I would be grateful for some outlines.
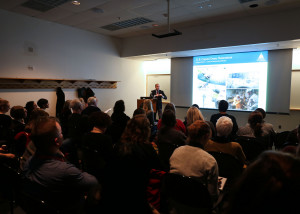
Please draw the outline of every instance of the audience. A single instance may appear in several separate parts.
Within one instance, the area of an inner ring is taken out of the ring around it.
[[[211,130],[208,124],[203,121],[198,120],[191,124],[188,128],[188,134],[187,145],[181,146],[175,150],[170,158],[170,173],[180,174],[186,176],[197,178],[204,184],[206,185],[213,201],[217,200],[219,194],[218,185],[218,166],[216,160],[208,153],[204,149],[204,148],[211,136]]]
[[[63,142],[63,138],[60,125],[55,118],[44,117],[36,120],[31,133],[31,137],[37,150],[31,159],[26,164],[24,168],[25,175],[32,183],[25,190],[31,195],[46,201],[54,207],[60,210],[75,213],[82,213],[81,206],[84,199],[84,194],[98,182],[95,177],[85,172],[82,172],[74,166],[66,162],[63,154],[59,149]]]
[[[217,114],[213,114],[210,119],[210,122],[212,122],[214,126],[215,127],[216,127],[216,123],[219,118],[223,116],[227,116],[228,117],[232,120],[233,126],[231,133],[229,137],[232,141],[235,138],[236,134],[237,130],[238,132],[238,126],[235,117],[232,115],[227,114],[228,105],[229,105],[227,101],[225,100],[220,100],[218,106],[219,113]]]
[[[241,163],[243,166],[246,162],[246,157],[240,144],[236,142],[231,142],[229,135],[231,134],[233,126],[232,120],[229,117],[225,116],[221,116],[217,121],[216,126],[217,136],[212,139],[214,140],[209,140],[207,144],[205,145],[204,149],[209,152],[220,152],[232,155],[233,156],[238,159]]]
[[[86,109],[84,99],[67,100],[60,115],[61,126],[55,118],[51,118],[45,109],[49,107],[48,100],[42,98],[38,102],[39,110],[34,101],[27,102],[25,107],[15,105],[10,109],[10,102],[0,98],[0,162],[18,160],[18,164],[30,181],[25,190],[33,196],[46,201],[63,212],[80,213],[92,213],[96,210],[100,213],[157,213],[153,206],[159,209],[159,202],[149,201],[149,187],[154,188],[156,192],[153,200],[159,200],[160,196],[158,185],[166,172],[179,174],[196,178],[206,185],[213,200],[218,199],[218,179],[219,169],[216,161],[208,152],[220,152],[232,155],[245,165],[246,157],[241,145],[233,140],[236,134],[254,139],[262,142],[266,149],[271,149],[275,136],[273,125],[264,121],[266,113],[263,109],[259,108],[249,114],[248,123],[243,127],[238,128],[235,118],[227,114],[228,102],[224,100],[219,101],[219,113],[212,115],[210,121],[205,121],[199,107],[195,104],[188,109],[184,123],[176,117],[176,111],[174,103],[168,103],[165,107],[162,117],[157,123],[158,133],[154,121],[153,107],[151,100],[144,100],[143,107],[135,110],[131,120],[125,113],[125,105],[123,100],[116,101],[111,117],[97,108],[97,97],[88,97]],[[289,195],[297,193],[299,184],[299,161],[295,158],[300,156],[299,136],[300,125],[293,133],[295,143],[284,146],[281,152],[265,152],[252,160],[246,171],[233,189],[230,189],[230,200],[225,202],[227,214],[242,213],[294,213],[296,200]],[[14,138],[20,140],[22,136],[22,149],[15,147],[20,145]],[[83,201],[90,207],[84,212]],[[11,117],[6,115],[10,110]]]

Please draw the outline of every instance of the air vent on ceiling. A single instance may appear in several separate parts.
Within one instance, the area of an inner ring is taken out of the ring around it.
[[[100,27],[100,28],[112,31],[118,30],[131,27],[148,23],[153,21],[149,19],[141,17],[137,17],[139,18],[136,18],[119,22],[118,22],[111,24]]]
[[[241,4],[244,3],[256,1],[257,0],[239,0],[239,1]]]
[[[70,0],[30,0],[28,1],[23,3],[22,6],[25,7],[29,8],[43,12],[45,12],[56,7],[65,3],[69,1]]]

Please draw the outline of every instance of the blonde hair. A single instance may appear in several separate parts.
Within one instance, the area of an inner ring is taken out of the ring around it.
[[[143,109],[144,109],[146,113],[150,111],[153,111],[153,108],[151,100],[147,99],[145,101],[144,99],[143,105]]]
[[[196,107],[190,107],[187,112],[187,126],[191,125],[191,124],[197,120],[205,121],[204,120],[204,118],[200,110]]]

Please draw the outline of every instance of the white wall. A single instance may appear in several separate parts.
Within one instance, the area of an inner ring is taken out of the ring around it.
[[[300,20],[300,8],[297,8],[277,13],[270,13],[262,15],[258,15],[224,21],[209,23],[191,27],[185,27],[175,28],[183,34],[183,35],[159,39],[150,35],[151,34],[123,39],[123,44],[121,56],[127,57],[134,56],[181,51],[203,49],[234,46],[254,44],[270,42],[286,41],[289,40],[300,39],[300,30],[297,20]]]
[[[119,58],[120,46],[120,40],[73,28],[37,19],[0,10],[0,26],[1,30],[0,37],[0,77],[13,78],[34,78],[57,79],[85,79],[108,80],[120,81],[117,86],[117,89],[92,89],[99,100],[99,107],[103,110],[113,107],[114,103],[119,99],[124,99],[126,107],[126,113],[131,116],[136,107],[136,99],[145,94],[145,77],[142,71],[142,62],[126,59]],[[22,89],[0,89],[0,97],[9,100],[12,106],[16,105],[20,105],[24,106],[27,101],[32,100],[36,101],[42,97],[48,99],[50,104],[49,115],[55,115],[56,96],[55,89],[30,89],[26,90]],[[65,93],[66,99],[72,99],[78,96],[75,89],[62,89]],[[25,47],[30,46],[34,48],[34,53],[29,53]],[[27,69],[28,66],[33,66],[33,71]]]

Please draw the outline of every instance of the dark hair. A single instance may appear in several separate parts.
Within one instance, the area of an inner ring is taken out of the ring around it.
[[[168,110],[172,110],[174,113],[175,115],[176,113],[175,105],[172,103],[167,103],[164,109],[164,111]]]
[[[195,107],[199,109],[200,111],[200,108],[198,104],[193,104],[192,107]]]
[[[118,100],[117,102],[116,100],[113,110],[114,113],[121,113],[125,111],[125,105],[123,100]]]
[[[31,132],[31,138],[33,142],[37,149],[39,149],[44,152],[48,152],[47,151],[53,144],[55,138],[59,137],[58,128],[57,130],[56,122],[59,122],[53,117],[40,117],[34,121],[33,126]]]
[[[29,121],[33,121],[38,119],[40,117],[45,117],[49,116],[49,114],[43,110],[39,109],[34,109],[31,113],[29,120]]]
[[[46,105],[48,104],[48,100],[43,98],[42,98],[38,100],[37,105],[41,108],[42,108]]]
[[[146,115],[142,114],[140,114],[133,117],[133,118],[129,120],[125,129],[121,137],[121,143],[124,143],[124,152],[126,153],[130,151],[131,145],[130,147],[131,144],[140,143],[149,143],[150,131],[150,124],[148,119],[147,119]]]
[[[177,121],[176,122],[176,117],[174,111],[173,111],[169,109],[170,110],[165,110],[163,113],[161,122],[162,128],[165,127],[169,127],[167,128],[173,127],[175,126]]]
[[[25,106],[26,109],[29,115],[34,109],[34,101],[28,101]]]
[[[219,103],[218,108],[219,112],[226,112],[228,108],[228,102],[225,100],[220,100]]]
[[[251,164],[245,169],[245,171],[239,179],[230,193],[230,197],[228,203],[229,206],[226,214],[255,213],[261,214],[268,213],[297,213],[296,210],[298,210],[299,197],[298,197],[300,189],[300,160],[287,153],[272,151],[265,151]]]
[[[266,116],[266,113],[264,109],[260,108],[258,108],[254,111],[259,112],[262,114],[263,118],[263,120]]]
[[[142,114],[146,115],[146,113],[144,109],[142,108],[138,108],[134,111],[133,116],[133,117],[137,115]]]
[[[17,120],[20,119],[25,119],[26,115],[25,108],[22,106],[13,106],[11,109],[10,113],[11,117],[12,117]]]
[[[91,126],[93,127],[102,128],[107,128],[111,123],[111,119],[109,115],[103,112],[99,111],[95,112],[93,112],[89,117],[89,121]]]
[[[254,136],[256,137],[260,137],[262,134],[262,127],[263,117],[261,113],[259,112],[253,111],[255,112],[251,112],[248,118],[248,122],[250,126],[253,130],[254,132]]]

